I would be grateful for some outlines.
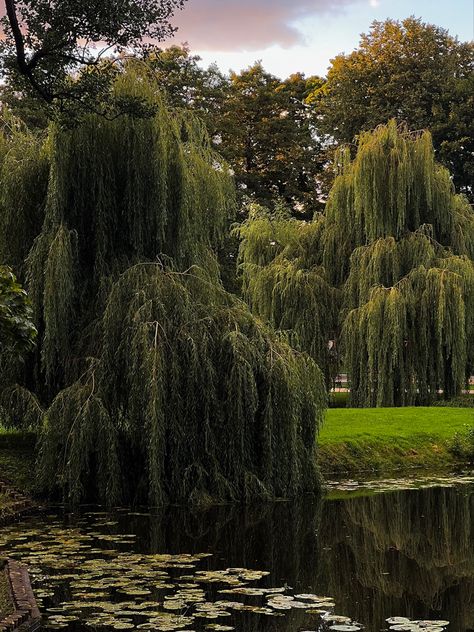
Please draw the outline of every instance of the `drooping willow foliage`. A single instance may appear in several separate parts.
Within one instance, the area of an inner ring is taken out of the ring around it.
[[[44,219],[24,263],[39,334],[37,350],[24,369],[1,368],[6,393],[2,401],[12,418],[37,419],[40,405],[45,406],[38,471],[43,489],[62,490],[70,500],[147,501],[157,505],[167,502],[250,499],[258,497],[289,496],[318,488],[315,464],[315,440],[325,405],[325,390],[320,370],[310,357],[292,349],[284,336],[275,334],[251,314],[247,306],[223,291],[214,250],[221,244],[234,209],[234,187],[228,167],[212,149],[203,125],[183,113],[169,110],[146,80],[129,72],[117,78],[116,95],[144,97],[154,114],[144,119],[122,115],[111,121],[92,114],[72,130],[53,124],[29,172],[24,165],[20,186],[33,187],[40,161],[46,155],[45,179],[37,193]],[[1,185],[7,191],[16,175],[5,168]],[[4,226],[12,222],[16,206],[5,207]],[[20,155],[12,138],[10,155]]]
[[[76,339],[79,325],[86,329],[79,332],[81,338],[94,335],[88,328],[102,308],[104,299],[115,275],[137,261],[155,260],[162,255],[170,256],[179,267],[207,260],[209,248],[219,245],[234,204],[233,184],[227,166],[211,151],[205,131],[199,122],[167,110],[148,86],[142,85],[134,75],[125,75],[117,81],[116,91],[120,94],[141,90],[147,98],[156,100],[156,115],[147,119],[120,116],[112,121],[93,115],[73,130],[53,128],[50,133],[51,169],[47,194],[44,225],[28,257],[29,282],[38,320],[44,323],[44,343],[41,349],[41,369],[47,383],[53,390],[67,383],[75,353],[71,350],[82,341]]]
[[[462,275],[449,270],[449,261],[446,267],[416,268],[392,287],[375,286],[371,289],[367,302],[349,312],[344,322],[343,331],[351,382],[351,398],[354,405],[373,406],[407,405],[419,401],[429,402],[441,387],[448,396],[459,392],[465,382],[466,374],[468,341]],[[465,269],[461,272],[471,276],[469,292],[474,292],[472,262],[465,261]]]
[[[296,351],[252,317],[246,306],[223,290],[197,267],[182,273],[163,270],[160,264],[146,263],[129,268],[111,288],[102,320],[103,346],[100,356],[92,360],[80,380],[59,393],[48,411],[40,465],[44,485],[64,483],[73,500],[94,496],[113,502],[146,497],[156,506],[167,502],[249,499],[258,497],[291,496],[299,492],[316,490],[315,447],[317,431],[325,405],[322,374],[312,359]]]
[[[257,207],[252,210],[247,221],[236,228],[235,232],[241,239],[239,260],[242,271],[243,293],[252,310],[279,330],[286,331],[295,346],[304,350],[314,358],[327,377],[334,371],[327,342],[336,332],[340,293],[330,282],[330,276],[322,264],[321,241],[325,226],[325,219],[320,215],[311,223],[297,221],[293,218],[273,217],[266,211]]]
[[[430,133],[412,134],[405,128],[393,122],[360,136],[356,157],[351,161],[349,150],[344,147],[336,158],[338,174],[328,200],[325,217],[316,217],[310,224],[279,219],[251,218],[240,230],[242,241],[240,255],[245,295],[253,309],[279,327],[293,330],[305,349],[327,369],[321,357],[335,333],[334,305],[338,316],[340,347],[344,348],[343,366],[350,375],[352,404],[360,406],[402,405],[432,401],[441,389],[447,397],[459,392],[473,366],[474,331],[473,324],[474,278],[474,214],[465,198],[455,194],[448,171],[435,162]],[[298,297],[305,293],[305,307],[301,310]],[[341,302],[337,304],[337,291],[341,291]]]
[[[344,289],[346,314],[343,326],[343,338],[347,350],[346,363],[350,374],[352,402],[357,405],[389,405],[431,401],[441,389],[447,397],[459,392],[471,367],[473,338],[471,306],[474,294],[473,240],[474,236],[474,215],[465,199],[455,195],[448,171],[435,163],[430,134],[412,135],[392,122],[370,134],[362,134],[357,155],[353,162],[345,162],[341,176],[336,181],[328,208],[328,223],[333,216],[352,226],[352,237],[355,248],[350,258],[349,271]]]
[[[31,133],[5,109],[2,112],[0,136],[0,263],[8,263],[24,281],[25,271],[25,260],[35,238],[41,229],[44,217],[45,198],[48,180],[49,166],[47,146],[42,138]]]

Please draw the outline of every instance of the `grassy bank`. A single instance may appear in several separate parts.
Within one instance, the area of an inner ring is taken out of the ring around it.
[[[35,435],[31,433],[27,433],[18,431],[6,430],[0,427],[0,480],[5,480],[11,482],[13,486],[22,491],[30,492],[33,481],[33,477],[35,456],[34,452],[35,442]]]
[[[328,410],[326,420],[319,436],[318,460],[324,475],[355,474],[367,472],[379,473],[416,468],[435,470],[466,463],[465,455],[456,454],[454,438],[466,433],[467,428],[474,428],[474,409],[449,407],[409,407],[403,408],[352,409],[348,408],[333,408]],[[0,428],[0,480],[7,480],[17,489],[28,493],[32,491],[35,456],[35,434],[8,430]],[[0,495],[0,510],[5,507],[9,499]]]
[[[353,473],[368,471],[380,473],[387,471],[423,467],[431,469],[449,466],[458,463],[459,459],[450,448],[456,434],[465,432],[467,428],[474,426],[474,410],[470,408],[424,407],[409,407],[405,408],[353,409],[336,408],[328,410],[326,421],[321,432],[319,442],[319,463],[324,474]]]

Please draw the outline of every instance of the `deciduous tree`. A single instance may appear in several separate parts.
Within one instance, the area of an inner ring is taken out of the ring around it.
[[[459,393],[473,366],[474,330],[474,213],[464,195],[456,195],[448,171],[435,161],[431,138],[428,132],[410,132],[392,120],[388,125],[359,135],[356,157],[352,160],[349,148],[343,148],[336,157],[337,176],[329,197],[325,214],[308,223],[276,218],[251,217],[239,230],[242,241],[240,253],[245,295],[254,311],[277,327],[292,332],[294,342],[313,355],[328,372],[327,346],[331,340],[342,340],[351,387],[351,402],[358,406],[391,406],[433,401],[441,389],[447,396]]]
[[[350,54],[340,54],[333,59],[324,85],[313,93],[311,98],[321,118],[320,129],[340,142],[350,143],[362,131],[370,130],[394,117],[404,122],[413,130],[429,129],[431,133],[437,156],[451,171],[457,189],[472,197],[474,125],[472,114],[472,85],[474,69],[474,43],[460,42],[441,28],[411,17],[400,22],[392,20],[373,23],[370,32],[362,35],[359,47]]]
[[[169,21],[175,11],[183,6],[185,0],[103,0],[99,3],[87,2],[80,0],[4,0],[5,15],[2,21],[2,31],[3,37],[1,51],[3,76],[19,90],[35,94],[47,102],[62,106],[72,102],[85,104],[92,109],[98,95],[105,92],[114,74],[105,72],[114,63],[110,55],[127,50],[144,48],[146,39],[159,41],[169,36],[174,30]],[[77,74],[82,68],[89,71]]]

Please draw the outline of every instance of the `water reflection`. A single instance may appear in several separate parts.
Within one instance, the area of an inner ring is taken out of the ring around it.
[[[211,553],[212,557],[203,558],[199,569],[212,571],[234,567],[269,571],[269,575],[256,584],[268,587],[285,587],[288,594],[312,593],[334,597],[335,612],[361,622],[369,632],[386,629],[385,618],[392,616],[406,616],[412,619],[446,619],[452,621],[449,630],[460,632],[474,629],[474,485],[390,492],[348,499],[317,501],[310,497],[294,503],[276,503],[253,507],[216,507],[203,512],[175,509],[153,514],[118,510],[107,516],[98,516],[86,508],[81,516],[65,516],[68,529],[74,527],[85,533],[97,533],[99,528],[111,536],[109,547],[143,553],[197,554]],[[242,632],[261,630],[279,632],[326,629],[319,616],[300,610],[293,610],[280,616],[272,617],[246,612],[234,612],[226,619],[194,622],[191,627],[197,630],[206,629],[210,623],[233,626]],[[28,545],[34,549],[36,536],[31,532],[26,546],[19,550],[14,538],[27,528],[46,533],[49,522],[36,519],[1,532],[3,542],[0,552],[24,556],[28,554]],[[216,585],[204,585],[208,601],[223,599]],[[128,534],[136,536],[117,544],[113,539],[114,534]],[[41,588],[42,577],[40,573],[35,582]],[[247,598],[243,602],[256,604],[255,598]],[[103,541],[94,542],[94,547],[105,546]],[[41,567],[41,560],[36,557],[34,562]]]
[[[320,556],[317,572],[317,583],[333,594],[341,609],[362,620],[369,629],[378,630],[387,616],[399,615],[417,619],[441,618],[451,620],[450,629],[462,631],[474,629],[474,487],[438,488],[388,493],[362,498],[325,503],[319,541]],[[325,542],[330,550],[320,548]]]

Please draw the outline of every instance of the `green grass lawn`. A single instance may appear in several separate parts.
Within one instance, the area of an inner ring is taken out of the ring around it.
[[[319,437],[320,445],[358,440],[369,441],[376,441],[390,439],[409,438],[421,435],[435,439],[450,439],[457,431],[463,431],[466,426],[474,426],[474,408],[420,407],[398,408],[352,409],[345,408],[329,409]]]
[[[326,420],[320,433],[318,456],[321,469],[325,473],[353,473],[365,471],[381,473],[392,471],[420,467],[434,469],[452,466],[457,462],[455,456],[449,448],[456,433],[461,433],[474,426],[474,408],[428,407],[408,407],[403,408],[352,409],[336,408],[328,410]]]

